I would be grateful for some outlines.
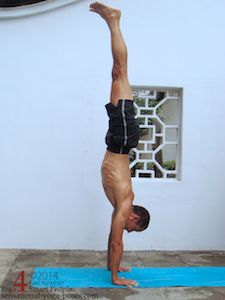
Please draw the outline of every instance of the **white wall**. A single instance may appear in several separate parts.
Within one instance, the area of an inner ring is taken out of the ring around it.
[[[102,19],[88,11],[89,1],[81,1],[75,4],[49,12],[30,17],[0,21],[1,48],[0,65],[0,199],[1,203],[0,234],[0,248],[9,248],[106,249],[110,220],[111,208],[104,195],[101,185],[100,168],[105,149],[104,138],[107,127],[107,118],[104,106],[109,100],[111,73],[111,58],[109,32]],[[225,2],[221,0],[212,1],[178,0],[137,1],[113,0],[105,3],[120,7],[123,12],[121,24],[129,51],[129,77],[132,85],[179,86],[184,88],[183,147],[182,181],[175,183],[135,180],[133,186],[136,197],[134,203],[143,205],[150,209],[152,216],[151,227],[143,233],[124,234],[126,249],[155,249],[168,250],[225,249],[224,230],[225,226],[224,177],[225,162],[224,158],[225,144],[223,131],[225,124],[224,86],[225,64],[225,20],[224,16]]]

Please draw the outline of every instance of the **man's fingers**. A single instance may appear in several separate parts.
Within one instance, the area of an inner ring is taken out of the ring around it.
[[[135,281],[131,281],[130,284],[135,285],[139,284]]]
[[[130,283],[125,283],[125,286],[129,288],[132,288],[132,284]]]
[[[130,281],[126,282],[126,286],[130,287],[134,286],[138,286],[138,282],[129,280]]]
[[[125,272],[123,271],[128,272],[129,272],[132,270],[128,267],[124,267],[123,266],[119,267],[119,272]]]

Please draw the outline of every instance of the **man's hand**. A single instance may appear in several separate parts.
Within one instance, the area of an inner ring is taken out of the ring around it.
[[[138,282],[134,281],[135,280],[130,280],[122,278],[117,277],[117,278],[113,280],[113,284],[117,285],[126,286],[130,288],[130,287],[134,286],[138,286]]]
[[[118,270],[120,272],[129,272],[132,270],[128,267],[122,266],[120,266]]]

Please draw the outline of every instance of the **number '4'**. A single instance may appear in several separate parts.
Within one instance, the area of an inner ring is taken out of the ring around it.
[[[25,272],[23,271],[21,272],[20,272],[18,276],[14,282],[13,283],[13,287],[18,287],[22,288],[20,290],[20,292],[24,292],[25,290],[25,286],[26,288],[27,284],[25,284]]]

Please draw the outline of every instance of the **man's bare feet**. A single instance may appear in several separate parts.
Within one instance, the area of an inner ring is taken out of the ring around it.
[[[105,19],[107,23],[113,20],[119,20],[121,15],[121,14],[120,10],[115,9],[111,7],[105,5],[99,2],[95,2],[90,5],[90,11],[97,13],[103,18]]]

